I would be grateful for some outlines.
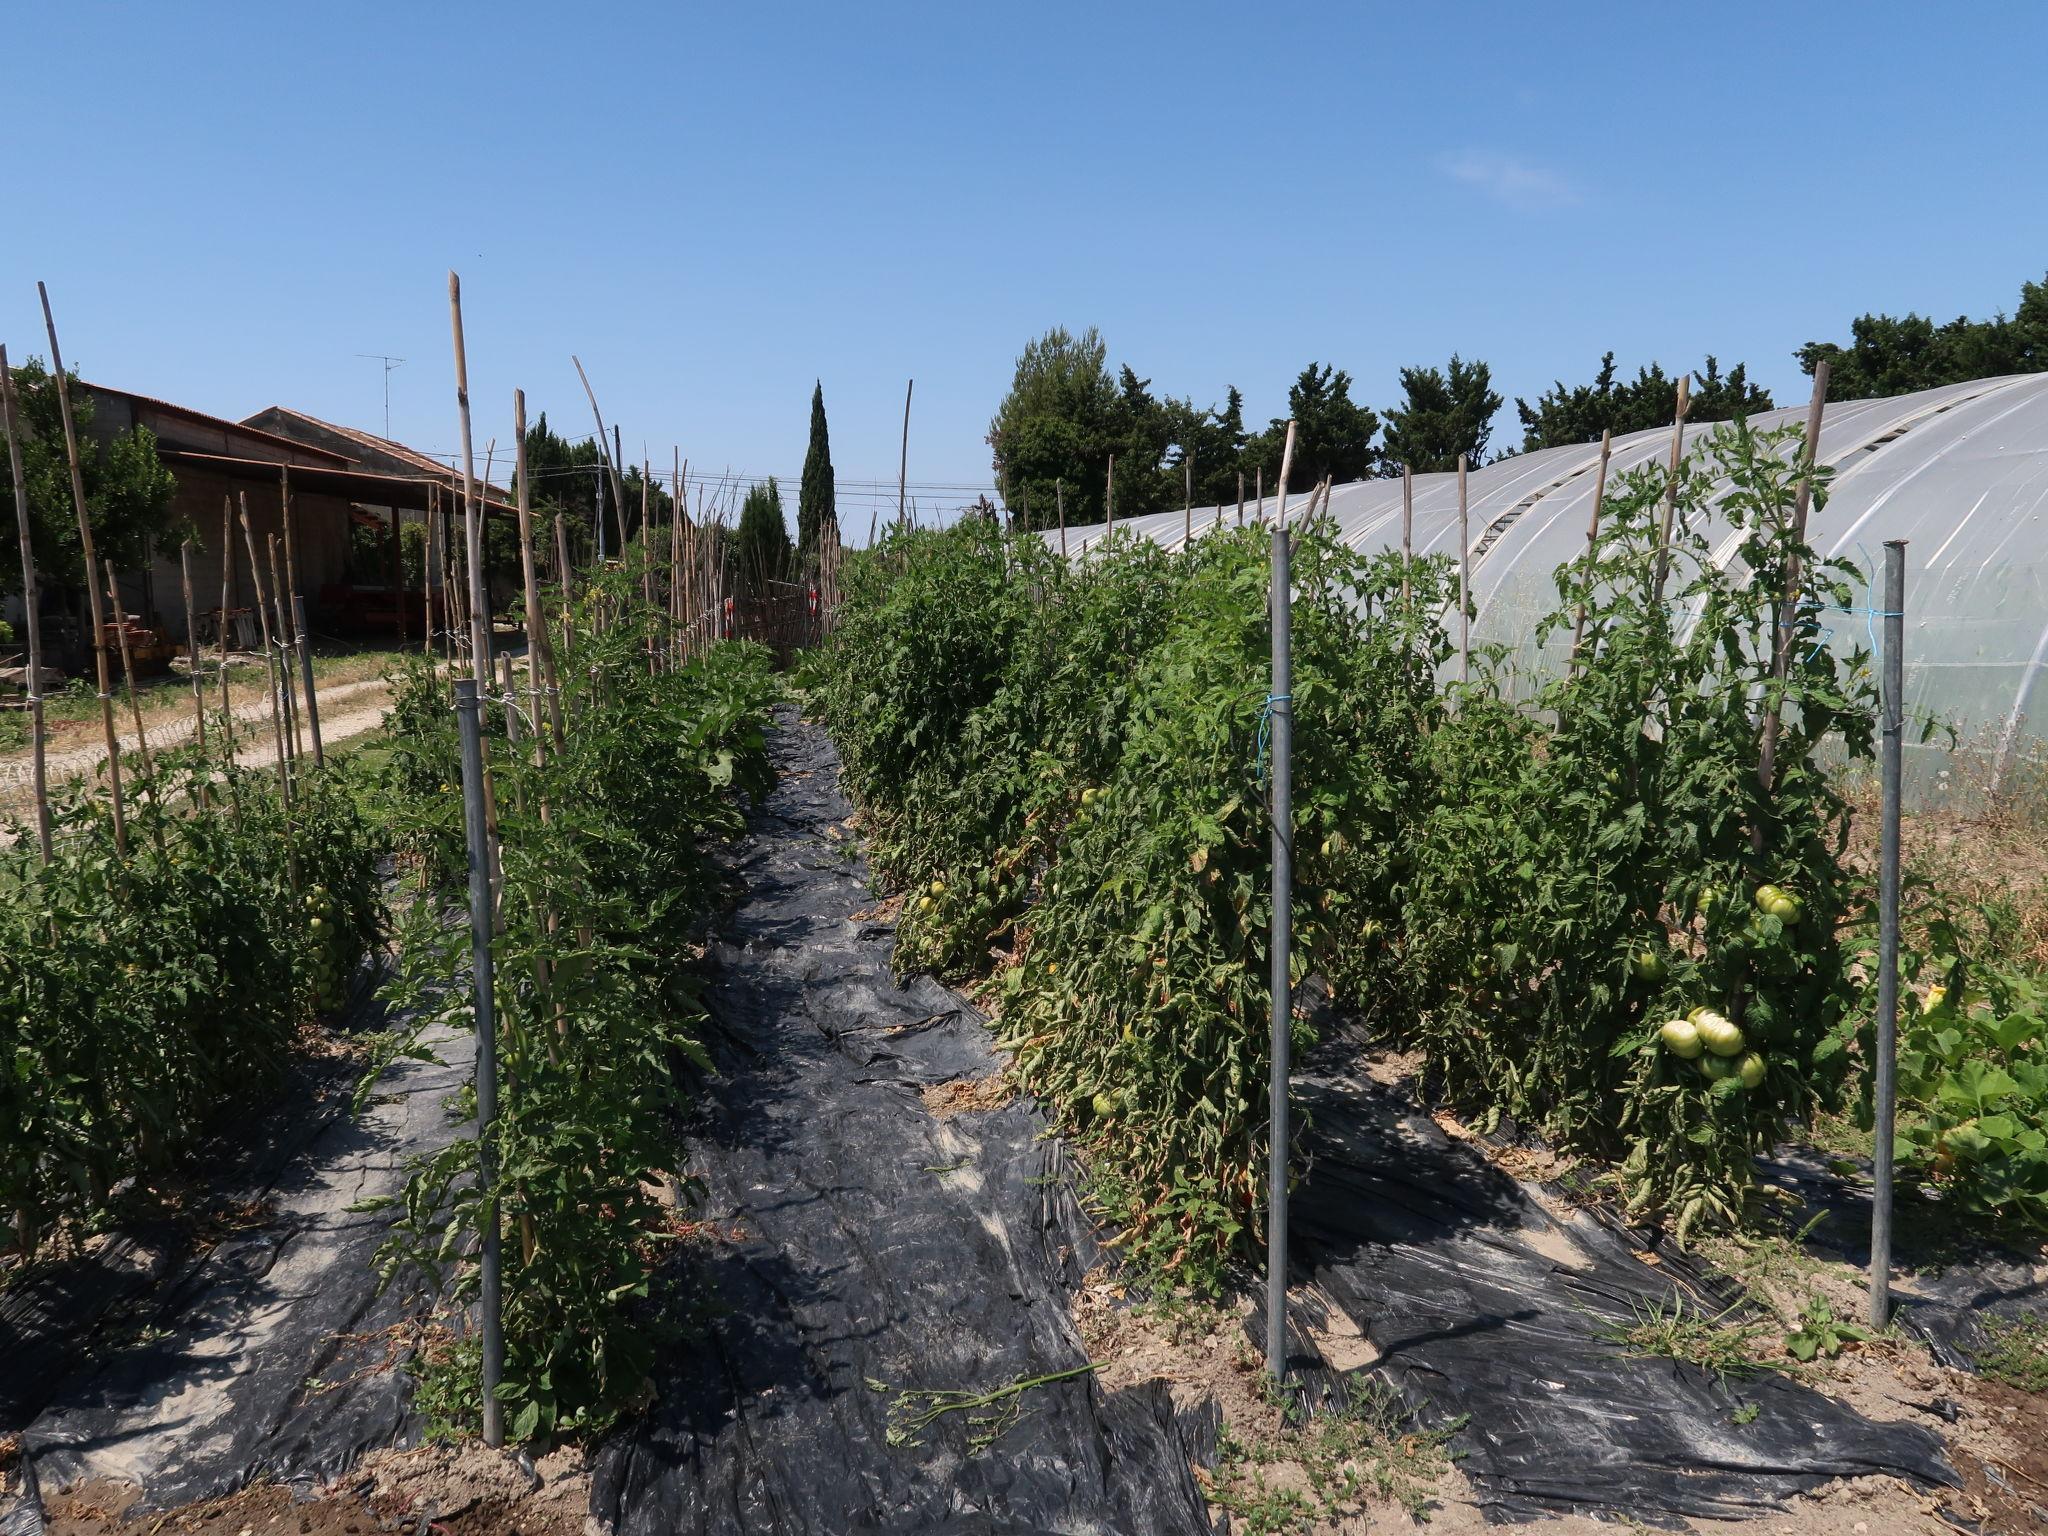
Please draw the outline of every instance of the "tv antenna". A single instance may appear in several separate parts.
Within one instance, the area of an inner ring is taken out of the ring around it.
[[[390,440],[390,373],[407,361],[403,358],[380,354],[355,354],[360,358],[380,361],[383,365],[384,379],[384,438]]]

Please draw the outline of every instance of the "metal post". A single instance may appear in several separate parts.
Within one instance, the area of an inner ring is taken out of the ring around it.
[[[1894,1141],[1896,1110],[1895,1076],[1899,925],[1904,569],[1905,541],[1886,541],[1881,668],[1881,750],[1882,804],[1879,899],[1880,941],[1874,1100],[1874,1179],[1868,1319],[1874,1328],[1889,1324],[1893,1212]]]
[[[1283,525],[1275,525],[1272,535],[1271,621],[1272,673],[1268,705],[1270,723],[1273,892],[1271,935],[1271,1045],[1267,1310],[1267,1361],[1275,1380],[1284,1377],[1286,1358],[1285,1306],[1288,1239],[1287,1229],[1291,1007],[1291,614],[1290,535]]]
[[[491,1140],[497,1093],[493,996],[491,865],[486,818],[484,769],[478,680],[473,677],[455,679],[454,686],[460,737],[467,854],[476,1038],[475,1086],[481,1225],[482,1435],[487,1446],[502,1446],[504,1435],[502,1406],[496,1395],[503,1371],[500,1260],[495,1160]]]
[[[316,765],[324,765],[324,755],[304,602],[301,595],[293,594],[291,602],[306,714],[312,740]]]

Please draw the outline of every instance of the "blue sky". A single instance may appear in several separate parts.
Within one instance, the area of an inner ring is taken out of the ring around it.
[[[526,5],[14,6],[0,54],[0,337],[16,355],[45,351],[33,281],[50,282],[68,358],[88,377],[232,416],[278,401],[377,431],[384,417],[380,352],[408,359],[392,376],[392,433],[433,452],[456,444],[445,270],[462,272],[478,437],[508,439],[511,387],[572,432],[588,421],[569,355],[580,353],[632,456],[681,447],[696,467],[794,475],[803,455],[811,381],[823,379],[841,482],[894,479],[904,379],[917,378],[909,463],[914,483],[985,483],[985,429],[1024,341],[1051,324],[1100,325],[1112,350],[1162,390],[1211,403],[1236,383],[1255,422],[1283,412],[1287,382],[1312,358],[1349,369],[1364,402],[1392,402],[1400,364],[1482,356],[1509,398],[1588,376],[1607,347],[1625,366],[1743,360],[1785,402],[1805,394],[1791,349],[1869,309],[1988,314],[2048,269],[2048,105],[2038,83],[2048,12],[2037,5],[1274,5]],[[857,538],[867,503],[848,494],[841,510]]]

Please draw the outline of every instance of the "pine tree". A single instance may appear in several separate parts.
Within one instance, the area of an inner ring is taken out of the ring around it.
[[[800,570],[810,571],[816,568],[819,545],[829,531],[836,538],[837,530],[834,472],[831,460],[827,421],[820,382],[815,385],[811,409],[809,444],[803,465],[799,495],[797,556]]]
[[[786,580],[793,557],[778,480],[771,476],[765,483],[752,486],[744,500],[735,537],[734,554],[736,586],[740,595],[754,597],[767,596],[771,582]]]
[[[1502,404],[1502,397],[1491,389],[1489,365],[1476,361],[1468,364],[1454,353],[1445,372],[1432,367],[1402,367],[1399,375],[1405,395],[1404,404],[1386,411],[1384,451],[1388,473],[1398,474],[1403,464],[1417,473],[1452,471],[1462,453],[1473,466],[1482,463],[1494,416]]]

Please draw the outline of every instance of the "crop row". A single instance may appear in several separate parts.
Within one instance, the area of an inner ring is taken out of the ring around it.
[[[1695,448],[1673,476],[1657,465],[1615,478],[1586,556],[1557,571],[1557,605],[1541,634],[1572,662],[1531,701],[1510,696],[1501,655],[1476,654],[1471,683],[1443,683],[1457,582],[1445,561],[1359,556],[1312,524],[1297,531],[1294,564],[1295,970],[1327,978],[1339,1003],[1392,1042],[1422,1050],[1429,1087],[1489,1127],[1508,1121],[1612,1165],[1629,1211],[1677,1230],[1742,1221],[1759,1198],[1752,1158],[1798,1120],[1854,1100],[1857,1032],[1868,1015],[1868,892],[1844,864],[1849,816],[1830,763],[1869,755],[1876,701],[1867,656],[1837,657],[1821,629],[1824,610],[1855,601],[1852,569],[1819,558],[1796,533],[1797,431],[1763,434],[1736,423]],[[1000,975],[1001,1027],[1019,1076],[1090,1149],[1096,1197],[1137,1254],[1184,1277],[1211,1282],[1253,1226],[1262,1204],[1270,916],[1264,762],[1267,532],[1218,530],[1179,552],[1118,536],[1070,565],[1038,540],[974,524],[896,535],[847,571],[841,624],[814,682],[886,875],[905,890],[902,963]]]

